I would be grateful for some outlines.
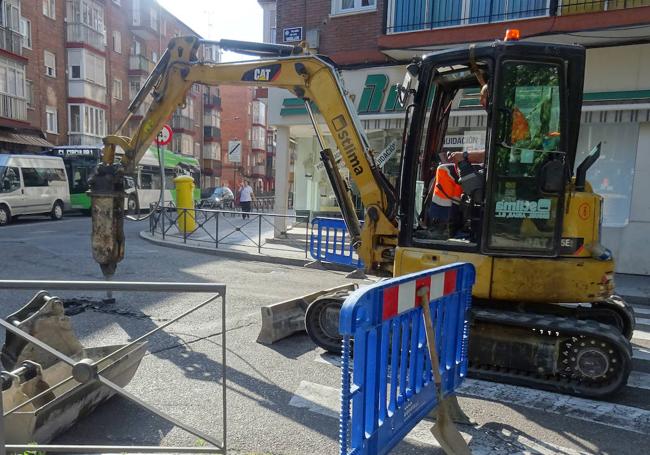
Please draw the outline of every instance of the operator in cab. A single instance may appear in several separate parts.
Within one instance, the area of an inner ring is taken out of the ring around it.
[[[452,152],[447,154],[448,163],[439,164],[436,169],[435,176],[430,185],[420,219],[421,225],[425,226],[427,231],[418,231],[418,237],[422,238],[446,240],[453,236],[451,227],[452,221],[457,215],[460,199],[464,192],[460,180],[461,173],[459,169],[462,161],[482,169],[485,159],[485,150],[472,150],[474,151]],[[487,111],[488,101],[488,84],[483,84],[480,93],[480,103]]]

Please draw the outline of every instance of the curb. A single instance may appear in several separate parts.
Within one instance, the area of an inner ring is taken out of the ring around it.
[[[313,261],[309,259],[297,259],[274,256],[267,256],[256,254],[203,247],[192,245],[180,244],[150,237],[148,231],[139,231],[140,238],[154,244],[166,247],[191,251],[234,259],[249,261],[253,261],[303,267]]]

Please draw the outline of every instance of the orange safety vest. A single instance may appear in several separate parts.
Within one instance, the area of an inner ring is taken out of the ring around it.
[[[445,207],[450,207],[454,201],[460,198],[463,192],[461,185],[456,180],[452,174],[452,168],[456,165],[448,164],[446,165],[439,165],[436,170],[435,181],[434,179],[433,187],[432,202]]]

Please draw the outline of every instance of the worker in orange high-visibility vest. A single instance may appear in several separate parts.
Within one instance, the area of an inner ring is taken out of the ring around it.
[[[463,191],[459,181],[458,163],[465,160],[473,164],[483,164],[485,155],[485,150],[476,150],[474,151],[452,152],[447,155],[449,163],[437,165],[435,176],[429,189],[427,200],[430,202],[426,210],[426,226],[428,231],[426,237],[444,239],[451,237],[450,226],[450,221],[455,215]],[[480,90],[480,103],[486,110],[488,102],[488,87],[485,83]]]

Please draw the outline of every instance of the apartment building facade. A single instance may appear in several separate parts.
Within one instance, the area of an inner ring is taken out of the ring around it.
[[[275,43],[294,43],[301,39],[312,50],[329,56],[337,63],[373,150],[382,152],[401,139],[404,114],[394,102],[393,86],[400,82],[409,60],[437,50],[502,38],[507,28],[519,29],[523,40],[583,44],[587,49],[583,113],[577,162],[599,141],[603,144],[601,157],[588,174],[596,190],[605,197],[603,220],[603,241],[617,256],[617,272],[650,275],[650,257],[638,245],[643,243],[650,224],[650,205],[644,195],[650,190],[650,80],[650,0],[524,0],[520,1],[454,0],[318,0],[307,2],[293,0],[259,1],[268,15],[276,12],[275,20],[265,19],[266,33],[271,34],[271,23],[275,28]],[[269,96],[269,123],[278,129],[278,154],[293,143],[297,144],[295,172],[296,209],[313,212],[335,211],[334,199],[318,161],[318,150],[312,134],[307,132],[309,123],[300,102],[286,92],[271,89]],[[474,134],[486,115],[470,102],[452,111],[447,147],[453,148],[454,139]],[[400,168],[395,154],[384,166],[384,171],[391,179]],[[473,145],[482,146],[480,133]]]
[[[39,151],[55,145],[98,145],[106,134],[116,131],[126,117],[127,107],[164,51],[170,37],[197,34],[154,0],[0,0],[0,151]],[[169,121],[175,132],[171,149],[175,152],[196,157],[201,163],[205,185],[214,184],[220,169],[220,101],[218,88],[208,88],[196,85],[187,97],[185,108],[176,111]],[[123,128],[122,133],[130,134],[136,127],[150,103],[146,101]],[[213,49],[204,49],[204,58],[218,61],[218,53]]]
[[[223,110],[224,114],[221,120],[222,178],[222,183],[233,189],[237,188],[240,182],[248,180],[257,194],[272,192],[274,187],[273,163],[274,149],[274,136],[267,126],[267,90],[253,87],[229,86],[220,86]]]

